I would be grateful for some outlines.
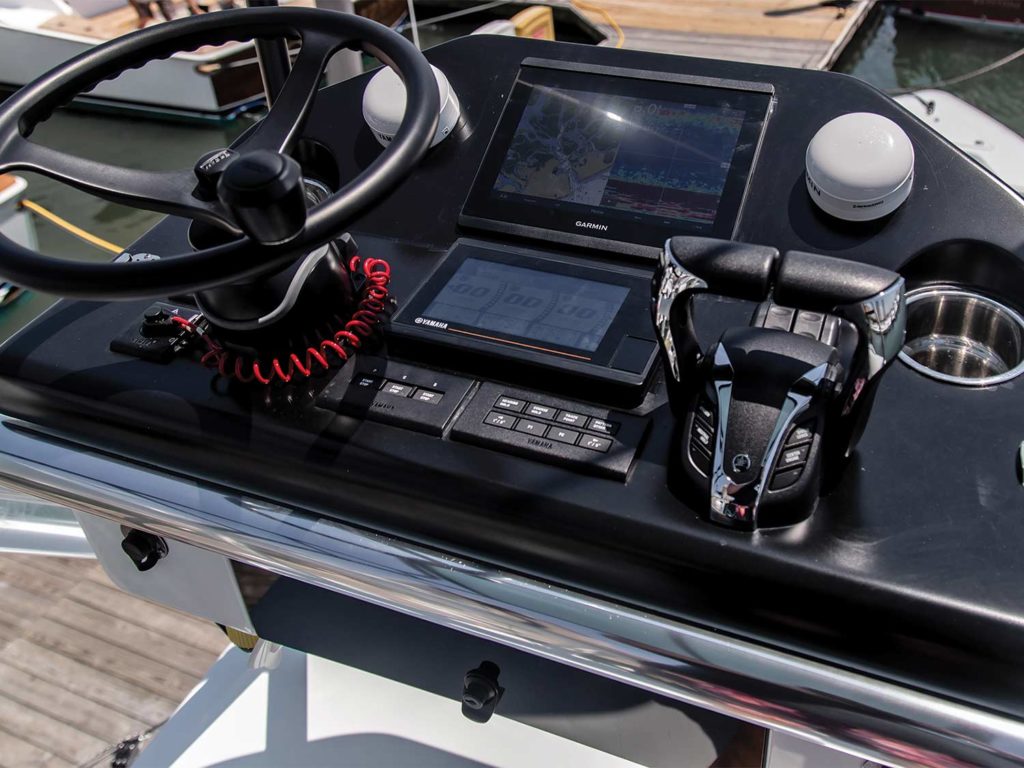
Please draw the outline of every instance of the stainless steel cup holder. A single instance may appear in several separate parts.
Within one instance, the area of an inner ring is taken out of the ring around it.
[[[915,370],[936,380],[966,386],[989,386],[1010,381],[1024,372],[1024,318],[1016,311],[986,296],[959,288],[943,286],[931,286],[907,292],[907,327],[905,344],[899,355],[902,361]]]

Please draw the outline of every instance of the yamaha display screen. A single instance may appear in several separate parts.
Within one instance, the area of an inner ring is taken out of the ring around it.
[[[463,211],[462,224],[580,244],[623,243],[641,247],[640,254],[659,247],[668,236],[684,234],[731,237],[771,99],[770,89],[762,86],[720,82],[716,84],[646,79],[641,72],[618,76],[524,63]]]
[[[635,394],[643,389],[656,361],[657,345],[650,317],[650,272],[644,269],[606,264],[488,242],[460,238],[435,271],[391,320],[389,343],[411,356],[423,355],[437,363],[437,347],[444,347],[457,357],[460,367],[472,366],[474,359],[492,375],[499,360],[509,362],[508,376],[549,379],[551,374],[584,380],[594,393],[604,386]]]
[[[466,258],[422,313],[422,317],[460,327],[459,332],[497,340],[513,338],[545,345],[591,352],[597,349],[629,292],[624,286],[475,258]]]

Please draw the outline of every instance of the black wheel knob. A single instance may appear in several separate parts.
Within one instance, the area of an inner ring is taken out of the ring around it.
[[[168,554],[168,548],[166,542],[160,537],[153,534],[133,529],[128,531],[121,543],[122,550],[126,553],[141,573],[151,569],[164,557]]]
[[[267,150],[258,150],[239,157],[230,162],[220,175],[217,190],[218,197],[232,212],[236,222],[246,235],[262,244],[271,245],[286,242],[301,233],[306,221],[306,197],[299,164],[291,157]]]
[[[481,663],[479,667],[468,672],[465,677],[462,698],[462,714],[469,719],[478,723],[486,723],[492,716],[505,691],[498,683],[498,676],[501,670],[494,663],[485,661]]]

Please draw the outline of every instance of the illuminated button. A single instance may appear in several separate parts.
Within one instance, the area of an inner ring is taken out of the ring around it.
[[[587,422],[587,417],[581,414],[564,411],[560,411],[558,415],[556,421],[563,424],[582,427]]]
[[[544,419],[553,420],[555,416],[556,409],[552,407],[536,404],[530,404],[525,411],[525,415]]]
[[[433,404],[439,403],[443,397],[443,393],[437,391],[425,389],[418,389],[413,395],[413,400]]]
[[[579,442],[579,446],[587,449],[604,453],[608,451],[611,445],[611,440],[607,438],[591,435],[584,435]]]
[[[511,429],[516,421],[515,417],[508,414],[495,412],[490,412],[485,419],[483,423],[493,426],[505,429]]]
[[[558,442],[574,445],[581,434],[575,431],[557,427],[549,427],[545,436],[548,438]]]
[[[382,391],[386,394],[401,397],[409,397],[413,391],[413,387],[409,385],[391,381],[385,383]]]
[[[591,418],[588,423],[586,428],[591,431],[606,435],[614,435],[618,429],[618,423],[596,418]]]
[[[542,436],[545,430],[547,425],[540,422],[533,421],[526,419],[520,419],[515,427],[515,431],[527,434]]]
[[[495,407],[504,410],[513,411],[517,413],[522,412],[526,405],[525,401],[519,399],[502,396],[495,402]]]

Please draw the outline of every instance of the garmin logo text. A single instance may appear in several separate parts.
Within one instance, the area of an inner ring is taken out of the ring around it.
[[[574,226],[581,228],[597,230],[602,231],[606,231],[609,229],[608,225],[601,224],[592,222],[580,221],[576,221]]]
[[[421,317],[417,317],[414,321],[416,325],[425,325],[429,327],[445,330],[448,328],[448,323],[444,322]]]

